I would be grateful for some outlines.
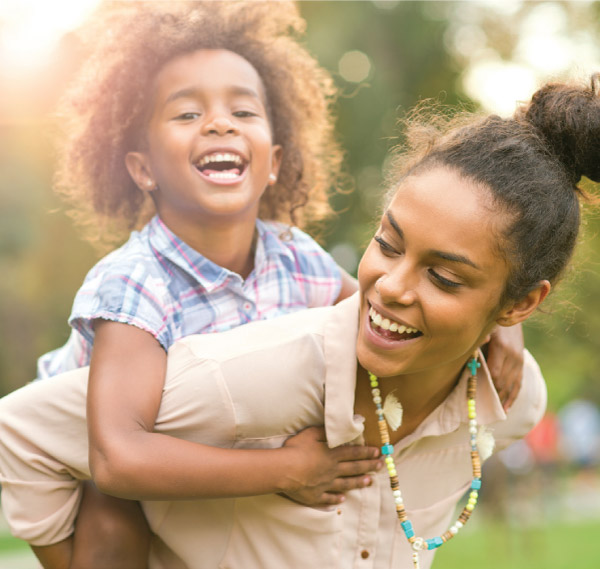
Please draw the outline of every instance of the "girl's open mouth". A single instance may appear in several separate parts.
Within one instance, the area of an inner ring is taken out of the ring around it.
[[[196,168],[203,177],[213,182],[220,183],[234,183],[240,180],[244,173],[248,165],[247,161],[237,154],[229,152],[216,152],[203,156],[196,166]]]

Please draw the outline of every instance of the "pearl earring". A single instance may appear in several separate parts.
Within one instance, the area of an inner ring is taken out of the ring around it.
[[[277,177],[274,173],[270,173],[268,178],[269,182],[269,184],[273,185],[277,181]]]

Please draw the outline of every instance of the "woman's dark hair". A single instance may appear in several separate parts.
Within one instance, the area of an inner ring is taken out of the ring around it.
[[[100,238],[125,237],[125,232],[146,222],[154,212],[153,204],[135,185],[125,167],[124,156],[140,142],[152,95],[151,84],[158,70],[167,62],[180,55],[202,49],[225,49],[239,54],[252,64],[260,76],[265,87],[268,111],[275,143],[283,146],[283,157],[277,183],[268,187],[261,199],[259,217],[299,224],[318,221],[329,215],[328,193],[336,181],[342,160],[342,152],[335,138],[331,109],[335,94],[334,83],[328,74],[299,42],[306,26],[293,2],[114,2],[106,3],[79,35],[90,46],[91,54],[80,75],[62,102],[59,115],[65,134],[54,186],[75,206],[78,220],[91,228],[101,226]]]
[[[502,235],[504,251],[511,268],[511,273],[502,301],[521,299],[543,279],[555,284],[566,268],[576,243],[580,224],[580,210],[579,197],[584,196],[578,185],[582,176],[600,183],[600,74],[594,74],[589,87],[550,83],[538,90],[527,105],[520,107],[512,119],[493,116],[446,119],[440,113],[423,120],[422,106],[407,119],[407,137],[409,150],[399,155],[394,163],[395,185],[406,176],[438,166],[452,168],[461,175],[489,189],[494,203],[508,213],[511,220]]]

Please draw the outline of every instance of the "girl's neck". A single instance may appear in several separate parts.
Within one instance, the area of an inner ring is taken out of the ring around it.
[[[208,259],[220,266],[241,275],[245,280],[254,268],[254,256],[256,241],[256,218],[252,218],[242,222],[233,222],[219,221],[207,223],[191,223],[186,225],[179,223],[175,226],[169,223],[168,219],[161,218],[170,230],[188,245]]]

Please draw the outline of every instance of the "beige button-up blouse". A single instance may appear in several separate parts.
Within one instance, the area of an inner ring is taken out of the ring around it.
[[[361,442],[363,419],[353,413],[356,372],[355,343],[358,324],[358,295],[332,307],[311,309],[268,321],[255,322],[221,334],[191,336],[176,342],[169,352],[167,379],[155,430],[177,437],[227,448],[269,448],[281,446],[287,437],[307,426],[324,424],[330,446]],[[304,507],[278,495],[197,501],[145,502],[143,506],[150,525],[160,539],[152,567],[203,569],[331,569],[411,569],[411,549],[397,520],[386,469],[381,470],[371,487],[350,492],[342,506],[322,509]],[[71,532],[79,491],[75,478],[89,478],[84,410],[86,373],[78,370],[25,388],[0,402],[0,480],[5,514],[15,534],[36,544],[49,544],[65,537]],[[439,536],[452,524],[455,507],[472,482],[466,401],[466,372],[448,398],[410,435],[395,445],[395,459],[405,506],[416,533],[425,538]],[[497,450],[524,436],[544,414],[546,399],[545,384],[535,360],[527,352],[523,384],[515,405],[505,415],[485,364],[478,370],[477,421],[493,430]],[[434,552],[421,552],[421,567],[429,568]],[[37,466],[31,468],[32,452]],[[470,523],[478,523],[476,512]],[[60,387],[49,387],[58,380]]]

